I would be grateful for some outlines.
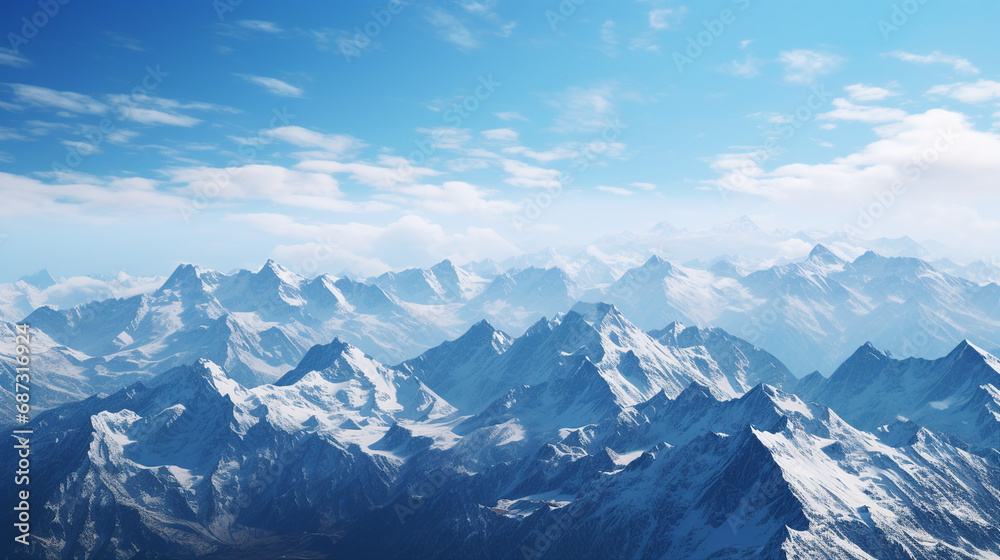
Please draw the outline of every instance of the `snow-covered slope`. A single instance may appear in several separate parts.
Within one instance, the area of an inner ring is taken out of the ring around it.
[[[956,435],[978,451],[992,448],[995,454],[1000,448],[1000,360],[968,342],[964,341],[947,355],[935,360],[912,358],[898,360],[868,344],[861,347],[827,379],[816,372],[801,380],[794,390],[804,398],[830,406],[855,426],[871,431],[892,424],[900,417],[932,429]]]
[[[887,258],[868,251],[850,262],[823,245],[816,245],[806,259],[741,275],[737,272],[704,270],[682,267],[655,257],[628,272],[601,294],[602,299],[615,304],[643,329],[656,329],[674,321],[720,327],[773,354],[800,376],[817,369],[830,371],[867,340],[901,355],[939,356],[965,337],[988,350],[1000,350],[1000,288],[993,284],[982,285],[944,273],[917,258]]]
[[[298,367],[283,377],[281,384],[248,389],[226,375],[223,368],[207,360],[169,370],[146,383],[137,383],[110,396],[94,397],[42,414],[30,426],[39,436],[32,439],[33,482],[34,520],[30,558],[133,558],[138,550],[157,550],[171,557],[192,557],[263,536],[261,532],[319,531],[383,502],[407,456],[432,445],[450,444],[447,427],[435,427],[456,411],[416,379],[379,365],[355,348],[335,340],[331,345],[314,347]],[[4,454],[5,467],[13,455]]]
[[[955,437],[904,420],[862,432],[830,409],[762,383],[742,392],[731,386],[734,372],[781,375],[765,355],[726,333],[674,328],[654,340],[607,304],[580,304],[555,320],[542,320],[515,341],[483,322],[458,339],[393,368],[341,340],[314,346],[275,383],[247,389],[212,361],[199,359],[107,396],[96,396],[40,414],[32,423],[33,548],[16,558],[271,558],[279,555],[321,558],[651,558],[880,559],[990,558],[1000,554],[1000,462],[996,453],[971,454]],[[948,370],[927,387],[941,395],[945,386],[964,391],[976,383],[981,362],[996,375],[996,359],[968,345],[941,360]],[[865,365],[889,359],[863,348]],[[3,454],[0,467],[12,473],[16,455]],[[879,367],[869,367],[856,376],[884,378]],[[724,372],[707,349],[727,358]],[[0,538],[11,538],[11,525],[0,527]],[[442,393],[420,376],[433,376]]]
[[[693,388],[670,400],[661,396],[625,412],[613,424],[566,431],[564,436],[515,461],[488,468],[470,477],[457,476],[441,485],[448,490],[428,493],[419,485],[393,499],[394,507],[373,510],[330,552],[385,558],[545,558],[796,559],[881,559],[991,558],[1000,553],[1000,493],[997,464],[954,447],[935,433],[919,428],[902,442],[854,429],[830,410],[767,386],[758,386],[737,400],[717,401],[704,389]]]
[[[230,276],[190,265],[182,265],[153,293],[97,301],[64,310],[41,306],[26,318],[38,340],[34,353],[44,356],[35,366],[42,385],[51,391],[52,399],[41,397],[36,404],[40,409],[98,392],[112,392],[132,382],[200,358],[207,358],[226,368],[230,376],[249,387],[273,381],[295,365],[313,344],[326,343],[338,336],[390,364],[444,341],[451,332],[417,317],[378,287],[325,275],[307,280],[270,260],[258,272],[240,271]],[[74,387],[62,397],[56,377],[72,377]]]
[[[797,380],[778,359],[768,352],[718,328],[685,327],[678,323],[672,323],[664,329],[648,333],[664,345],[685,348],[699,346],[704,347],[715,362],[725,374],[731,386],[742,393],[759,384],[763,383],[782,388],[789,388]]]

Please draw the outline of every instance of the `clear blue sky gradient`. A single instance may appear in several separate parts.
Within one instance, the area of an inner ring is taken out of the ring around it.
[[[964,119],[970,133],[951,163],[921,179],[928,185],[893,204],[866,235],[934,238],[988,255],[995,249],[997,180],[987,152],[996,145],[1000,94],[996,33],[1000,5],[995,2],[734,1],[689,2],[508,1],[391,3],[387,2],[67,2],[45,17],[38,1],[0,4],[0,227],[4,282],[46,266],[59,276],[124,269],[133,274],[165,273],[181,261],[223,269],[257,266],[269,257],[293,261],[320,238],[337,247],[318,267],[331,272],[429,264],[442,257],[481,258],[583,240],[626,229],[640,229],[662,221],[698,229],[748,214],[765,227],[837,229],[852,221],[877,188],[865,182],[845,197],[815,174],[838,172],[825,165],[863,152],[913,116],[940,109]],[[225,167],[235,161],[299,170],[302,160],[376,164],[381,156],[407,156],[441,126],[468,137],[457,146],[438,145],[423,165],[436,172],[399,191],[364,183],[345,171],[315,173],[320,195],[341,201],[343,208],[320,207],[263,186],[243,196],[214,198],[186,221],[180,209],[195,196],[183,170]],[[827,191],[802,195],[779,181],[756,192],[718,192],[720,156],[754,152],[773,136],[777,150],[760,165],[766,173],[791,164],[810,166],[807,176]],[[332,138],[353,137],[352,147],[338,152],[277,138],[239,155],[247,140],[275,127],[274,111],[294,115],[287,124]],[[549,205],[541,187],[517,183],[510,162],[522,162],[543,178],[546,170],[573,177]],[[147,76],[147,66],[166,74],[136,107],[161,113],[127,113],[120,103]],[[614,121],[625,125],[611,147],[579,165],[582,150]],[[790,135],[780,127],[819,89],[830,94]],[[830,115],[835,99],[884,112],[860,117]],[[518,226],[528,200],[545,203],[541,213]],[[527,154],[561,149],[577,155],[543,160]],[[85,148],[102,122],[114,136]],[[75,146],[89,152],[75,165],[61,167]],[[954,206],[941,203],[942,185],[955,185]],[[350,46],[367,27],[366,44]],[[882,155],[864,156],[861,170]],[[479,85],[492,79],[494,92]]]

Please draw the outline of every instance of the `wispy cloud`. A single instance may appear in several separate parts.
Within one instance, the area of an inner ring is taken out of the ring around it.
[[[5,140],[25,140],[26,138],[18,131],[14,129],[5,127],[0,127],[0,141]]]
[[[615,23],[611,19],[603,23],[600,28],[599,36],[603,44],[602,49],[608,56],[613,56],[617,54],[617,47],[618,41],[615,32]]]
[[[138,39],[131,37],[112,31],[105,31],[104,33],[110,45],[135,51],[140,52],[145,50]]]
[[[865,102],[882,100],[899,94],[888,89],[875,86],[869,86],[860,83],[858,84],[849,85],[844,88],[848,93],[848,98],[853,101]]]
[[[756,77],[760,75],[760,69],[763,64],[761,59],[749,55],[742,61],[738,60],[734,60],[728,63],[721,65],[718,69],[720,72],[731,75],[736,77],[748,79]]]
[[[618,195],[630,195],[634,194],[633,191],[624,188],[609,186],[600,185],[596,187],[596,189],[605,192]]]
[[[38,86],[23,84],[10,84],[16,100],[38,108],[58,109],[81,114],[104,114],[109,110],[108,106],[87,95],[71,92],[54,90]]]
[[[0,48],[0,65],[2,65],[23,68],[31,65],[30,61],[22,55],[10,49],[4,48]]]
[[[789,51],[781,51],[777,60],[785,66],[784,79],[790,83],[805,85],[813,85],[819,77],[834,71],[842,65],[844,58],[839,55],[804,49]]]
[[[240,20],[235,22],[236,25],[252,31],[257,31],[265,33],[277,34],[283,32],[283,29],[273,22],[258,20]]]
[[[520,120],[518,121],[531,122],[517,111],[508,111],[506,112],[497,112],[493,113],[498,119],[505,121]]]
[[[493,129],[482,131],[483,137],[489,140],[504,142],[515,142],[518,140],[519,136],[517,132],[509,128],[501,128],[499,129]]]
[[[503,170],[511,176],[504,180],[507,183],[515,186],[527,188],[555,188],[561,185],[559,178],[560,174],[558,170],[548,169],[530,165],[517,160],[507,159],[502,161]]]
[[[907,112],[900,109],[881,107],[858,105],[844,98],[833,99],[834,110],[818,115],[817,119],[828,120],[839,120],[877,123],[899,121],[908,116]]]
[[[884,55],[906,62],[925,65],[934,64],[942,64],[951,66],[955,72],[967,74],[977,74],[981,71],[973,65],[969,60],[955,55],[950,55],[944,54],[940,51],[934,51],[926,55],[920,55],[897,50]]]
[[[84,156],[92,155],[101,152],[100,148],[97,145],[86,142],[76,141],[64,140],[60,142],[69,148],[76,150],[80,154]]]
[[[432,10],[426,18],[437,30],[442,39],[454,44],[464,50],[472,50],[478,48],[481,44],[473,35],[469,28],[457,18],[453,15],[441,10]]]
[[[552,129],[558,132],[589,131],[605,127],[614,114],[615,102],[615,88],[609,84],[587,88],[573,86],[554,96],[550,100],[550,104],[559,110]]]
[[[651,10],[648,15],[648,19],[650,28],[658,30],[668,29],[679,24],[682,20],[687,11],[687,7],[681,7],[677,8],[660,8]]]
[[[142,124],[155,125],[166,125],[173,126],[190,127],[202,122],[200,119],[175,113],[167,112],[155,109],[124,105],[119,108],[122,117]]]
[[[985,103],[1000,98],[1000,82],[982,79],[973,83],[963,82],[959,83],[934,86],[927,91],[927,95],[937,95],[946,96],[967,103],[974,104]]]
[[[303,97],[304,90],[276,78],[236,73],[234,75],[246,81],[264,88],[265,91],[273,95],[287,97]]]
[[[349,135],[337,134],[325,134],[298,126],[285,126],[269,130],[269,135],[279,140],[304,148],[316,148],[329,154],[339,156],[367,145],[362,141]]]

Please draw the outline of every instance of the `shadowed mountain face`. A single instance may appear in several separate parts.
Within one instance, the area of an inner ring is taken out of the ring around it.
[[[897,359],[864,344],[829,379],[811,376],[796,384],[773,355],[723,331],[674,325],[649,335],[632,324],[614,305],[588,302],[535,325],[515,339],[481,321],[461,336],[397,366],[385,365],[344,340],[315,345],[275,383],[246,387],[210,359],[176,367],[109,395],[96,396],[40,414],[32,422],[33,548],[17,558],[270,558],[277,554],[306,558],[554,558],[607,557],[700,559],[737,558],[938,559],[945,548],[953,558],[980,558],[1000,554],[997,358],[966,342],[938,360]],[[15,469],[14,454],[5,454],[2,468]],[[13,527],[3,527],[0,537],[13,539]]]
[[[979,452],[1000,446],[1000,360],[964,340],[946,356],[935,360],[912,358],[897,360],[868,343],[861,347],[827,379],[815,373],[799,381],[797,391],[805,398],[829,405],[855,426],[872,431],[894,423],[900,418],[907,419],[921,426],[955,435]]]

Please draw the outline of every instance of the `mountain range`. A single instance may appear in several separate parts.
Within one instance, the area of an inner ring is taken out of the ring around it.
[[[653,255],[640,265],[628,268],[607,285],[578,284],[580,263],[562,262],[573,274],[559,267],[506,269],[490,262],[458,266],[446,260],[428,269],[410,269],[365,280],[323,275],[307,279],[270,260],[256,272],[243,270],[227,274],[183,264],[161,283],[134,282],[137,294],[92,301],[66,308],[41,305],[20,319],[31,323],[35,337],[35,353],[44,357],[36,372],[39,384],[38,406],[44,408],[102,392],[110,393],[132,382],[203,357],[225,366],[230,376],[249,387],[272,382],[298,362],[310,347],[339,337],[389,365],[407,361],[484,320],[515,337],[572,308],[580,300],[612,303],[640,329],[661,336],[671,323],[696,325],[706,333],[730,333],[773,354],[794,377],[818,370],[830,373],[867,340],[893,355],[929,358],[943,355],[963,339],[993,353],[1000,349],[1000,288],[996,283],[982,284],[943,272],[925,261],[907,257],[884,257],[869,251],[850,261],[822,245],[816,245],[805,259],[750,272],[724,259],[705,269],[680,266]],[[22,303],[39,290],[29,280],[50,291],[61,285],[45,273],[17,282],[23,289]],[[588,262],[623,264],[595,250],[587,253]],[[13,364],[9,349],[0,349],[0,365],[9,372]]]
[[[1000,554],[1000,360],[966,341],[941,358],[897,360],[865,343],[827,379],[814,375],[796,381],[774,355],[724,331],[676,325],[644,333],[611,303],[578,304],[550,319],[539,320],[515,339],[482,320],[459,337],[390,367],[340,338],[310,347],[297,364],[272,381],[248,388],[211,359],[198,358],[116,390],[42,412],[32,422],[33,548],[19,558],[343,558],[608,558],[987,558]],[[224,298],[226,281],[194,268],[158,297],[199,297],[206,309]],[[219,297],[182,288],[214,285]],[[13,469],[13,454],[4,454],[4,469]],[[300,302],[290,291],[284,302]]]

